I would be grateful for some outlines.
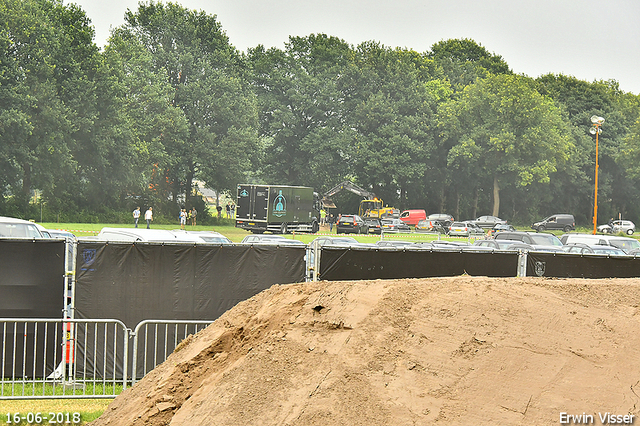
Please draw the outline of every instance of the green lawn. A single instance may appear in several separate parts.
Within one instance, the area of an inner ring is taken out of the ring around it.
[[[25,416],[29,413],[41,413],[44,420],[39,424],[49,424],[50,414],[65,413],[69,413],[72,417],[74,412],[80,413],[81,425],[90,422],[98,418],[105,410],[112,399],[31,399],[29,400],[0,400],[0,424],[9,424],[7,417],[8,414],[20,413],[21,416]],[[18,425],[28,425],[25,420]],[[12,420],[10,424],[16,424]]]

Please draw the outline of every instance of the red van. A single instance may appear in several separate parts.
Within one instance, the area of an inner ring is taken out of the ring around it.
[[[408,225],[414,226],[421,220],[426,220],[426,211],[421,209],[411,209],[403,211],[401,215],[400,214],[400,219]]]

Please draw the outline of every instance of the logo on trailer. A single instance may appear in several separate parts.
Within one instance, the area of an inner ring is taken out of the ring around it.
[[[541,277],[544,275],[546,267],[546,262],[538,261],[536,261],[534,265],[534,270],[535,274],[539,277]]]
[[[247,190],[245,189],[244,189],[239,193],[240,197],[248,197],[249,195]]]
[[[286,215],[287,214],[286,207],[286,200],[284,196],[282,194],[282,190],[279,190],[279,194],[275,197],[273,204],[273,215],[277,217],[281,217]]]

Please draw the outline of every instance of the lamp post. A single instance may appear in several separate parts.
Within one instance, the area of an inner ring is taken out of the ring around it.
[[[599,167],[598,162],[599,153],[598,142],[598,135],[602,133],[601,126],[605,120],[604,118],[595,115],[591,117],[592,126],[590,129],[590,133],[596,136],[595,166],[595,180],[594,203],[593,229],[593,233],[595,236],[597,229],[597,211],[598,181],[598,171]]]

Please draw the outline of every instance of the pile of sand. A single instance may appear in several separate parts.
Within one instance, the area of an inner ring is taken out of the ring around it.
[[[561,425],[561,415],[595,415],[593,424],[601,424],[597,414],[640,415],[640,279],[599,280],[499,279],[464,277],[450,278],[346,282],[326,282],[276,286],[236,306],[208,328],[184,341],[169,359],[116,399],[94,425],[297,425],[304,426],[383,425]]]

